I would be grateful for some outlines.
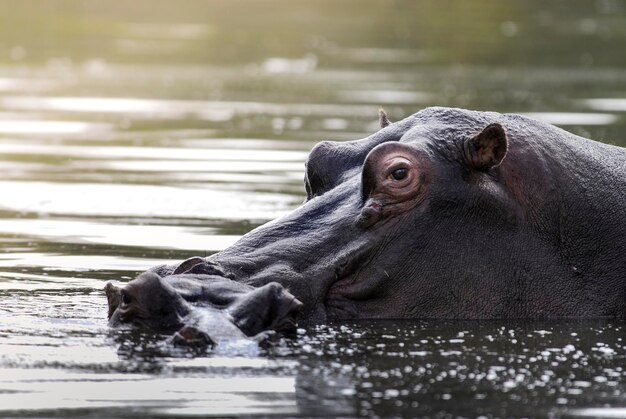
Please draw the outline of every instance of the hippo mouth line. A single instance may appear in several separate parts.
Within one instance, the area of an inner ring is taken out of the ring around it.
[[[356,302],[370,298],[382,281],[386,279],[385,277],[379,278],[370,275],[364,276],[362,272],[368,272],[371,261],[371,249],[364,249],[349,255],[347,263],[343,263],[340,267],[335,270],[335,278],[330,283],[323,297],[326,314],[329,319],[346,319],[359,317]]]

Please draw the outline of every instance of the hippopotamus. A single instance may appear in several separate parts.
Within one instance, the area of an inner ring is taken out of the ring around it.
[[[257,288],[214,275],[209,275],[190,266],[183,272],[177,272],[170,276],[162,277],[152,272],[144,272],[121,289],[109,282],[105,287],[109,308],[108,317],[110,326],[114,327],[126,325],[156,332],[173,333],[172,339],[173,343],[192,347],[211,348],[223,341],[250,339],[260,343],[270,336],[270,332],[291,333],[295,331],[295,316],[302,304],[278,283],[270,283]]]
[[[433,107],[393,123],[381,112],[381,129],[367,138],[345,142],[324,141],[315,146],[307,159],[304,183],[307,196],[304,203],[286,215],[250,231],[232,246],[210,256],[152,269],[151,273],[167,280],[190,263],[198,270],[255,288],[278,282],[303,303],[298,317],[300,321],[318,323],[334,320],[390,318],[427,318],[464,319],[584,317],[607,316],[626,317],[626,149],[576,136],[556,127],[525,116]],[[204,278],[192,274],[188,279],[202,285]]]

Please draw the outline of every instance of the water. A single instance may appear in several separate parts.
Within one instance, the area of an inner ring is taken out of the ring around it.
[[[453,322],[417,321],[334,324],[299,331],[298,337],[265,349],[237,341],[208,354],[177,352],[156,336],[109,332],[106,323],[106,301],[102,288],[107,280],[127,281],[151,265],[219,251],[251,229],[296,207],[304,199],[303,161],[317,141],[359,139],[377,130],[377,108],[382,105],[395,121],[429,105],[443,105],[529,114],[590,138],[626,146],[626,4],[622,1],[512,2],[286,1],[177,2],[138,0],[132,2],[0,1],[0,380],[0,416],[132,416],[141,417],[210,415],[433,416],[582,416],[626,417],[626,323],[608,320]]]

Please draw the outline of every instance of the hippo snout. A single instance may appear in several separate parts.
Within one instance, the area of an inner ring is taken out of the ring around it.
[[[179,273],[162,277],[153,271],[143,273],[122,288],[108,282],[104,288],[109,307],[108,314],[110,326],[115,327],[124,325],[159,333],[172,334],[172,343],[196,347],[210,348],[224,341],[242,339],[253,339],[259,343],[265,335],[277,332],[284,334],[295,332],[297,315],[303,304],[278,283],[272,282],[257,288],[215,275],[190,273],[196,264],[191,264]]]

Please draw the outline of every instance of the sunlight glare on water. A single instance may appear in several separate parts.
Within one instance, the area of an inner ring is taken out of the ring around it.
[[[302,163],[306,158],[308,154],[303,152],[282,150],[240,150],[209,148],[211,149],[189,148],[180,149],[149,147],[142,147],[138,156],[136,147],[106,147],[84,146],[66,146],[62,148],[44,145],[33,145],[9,142],[0,145],[0,152],[9,154],[56,155],[78,158],[83,157],[89,157],[102,159],[129,158],[154,159],[160,162],[167,159],[178,160],[196,160],[205,163],[206,170],[212,169],[211,165],[205,162],[210,161],[224,161],[237,162],[244,161],[297,162],[298,166],[296,170],[301,171]]]
[[[333,113],[348,116],[369,110],[369,108],[354,105],[350,106],[339,106],[323,104],[312,104],[306,105],[297,103],[287,104],[251,102],[197,101],[163,100],[156,100],[132,98],[114,98],[102,97],[98,98],[78,97],[5,97],[0,99],[0,106],[5,109],[16,110],[57,111],[83,113],[123,113],[138,114],[137,116],[169,118],[185,118],[192,115],[199,119],[214,120],[228,120],[237,115],[249,115],[260,114],[281,115],[291,113],[302,115],[308,115],[312,114],[323,115]],[[371,97],[375,102],[377,97]]]
[[[150,375],[111,374],[107,376],[88,374],[46,374],[29,374],[27,370],[15,371],[3,370],[4,374],[11,373],[15,381],[11,385],[20,393],[0,395],[0,402],[5,410],[43,411],[52,409],[109,408],[127,408],[133,410],[142,407],[150,414],[204,414],[219,406],[221,415],[232,415],[274,413],[297,413],[294,390],[294,377],[231,377],[199,378],[189,377],[179,378],[173,377],[156,380]],[[271,393],[273,399],[264,401],[264,393]]]
[[[605,111],[626,112],[626,98],[597,98],[591,99],[582,100],[583,103],[587,105],[592,109],[596,110]]]
[[[165,186],[135,185],[121,185],[93,183],[70,184],[66,183],[20,182],[0,182],[0,187],[13,197],[4,207],[16,212],[33,212],[54,215],[96,216],[174,217],[242,220],[253,219],[271,219],[283,214],[289,204],[294,202],[292,197],[275,194],[263,194],[243,196],[235,192]],[[215,206],[214,202],[220,202],[221,206]],[[160,205],[149,205],[157,202]]]
[[[0,120],[0,133],[5,134],[44,134],[48,135],[53,134],[73,134],[82,133],[96,128],[98,125],[89,123],[70,121],[44,121],[38,120],[6,121]]]
[[[0,234],[20,234],[61,243],[95,243],[116,246],[158,247],[189,250],[202,252],[204,250],[214,252],[229,246],[239,239],[240,235],[228,235],[210,234],[215,229],[205,228],[179,227],[174,226],[120,225],[78,221],[44,220],[7,220],[0,219]],[[34,263],[37,258],[33,258]]]

